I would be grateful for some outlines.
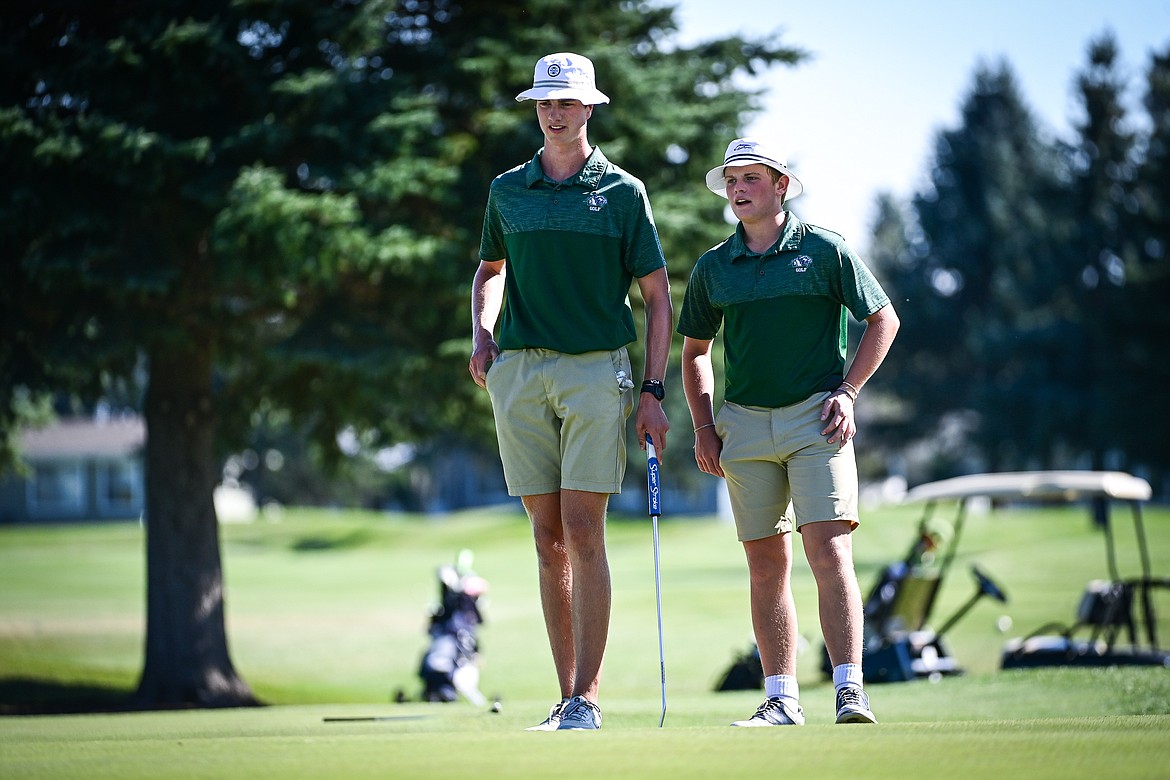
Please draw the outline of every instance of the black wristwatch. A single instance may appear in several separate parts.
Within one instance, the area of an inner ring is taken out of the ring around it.
[[[665,394],[665,388],[662,380],[652,379],[646,379],[641,386],[641,393],[651,393],[655,398],[661,402],[664,398]]]

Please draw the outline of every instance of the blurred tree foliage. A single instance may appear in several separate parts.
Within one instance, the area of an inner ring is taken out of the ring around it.
[[[1143,102],[1150,124],[1134,190],[1137,202],[1136,243],[1141,250],[1128,280],[1136,295],[1114,316],[1115,336],[1110,348],[1119,353],[1120,363],[1116,380],[1118,390],[1111,403],[1119,419],[1116,429],[1124,448],[1135,460],[1156,464],[1165,472],[1170,470],[1170,417],[1160,412],[1148,413],[1149,409],[1163,405],[1170,382],[1170,363],[1166,358],[1170,334],[1170,210],[1170,46],[1165,51],[1152,57],[1146,72],[1146,88]]]
[[[487,189],[492,176],[530,158],[542,140],[531,107],[515,103],[540,55],[569,48],[589,55],[612,102],[595,113],[590,139],[647,184],[675,277],[684,276],[696,256],[727,233],[718,200],[704,195],[701,175],[757,105],[741,78],[801,57],[773,36],[677,46],[673,9],[648,2],[469,0],[208,0],[121,0],[84,4],[48,1],[7,6],[0,14],[0,155],[7,178],[0,194],[0,248],[5,266],[0,295],[0,429],[7,433],[40,395],[65,391],[90,400],[142,373],[147,429],[148,607],[145,667],[137,698],[144,704],[238,705],[254,698],[230,664],[224,635],[221,573],[212,489],[220,475],[216,457],[239,447],[250,429],[275,417],[294,421],[326,459],[338,459],[337,432],[351,425],[385,444],[449,435],[491,438],[491,414],[467,374],[470,287]]]
[[[1050,400],[1062,410],[1058,428],[1048,432],[1047,440],[1063,444],[1069,451],[1087,454],[1090,467],[1106,468],[1109,450],[1126,444],[1117,434],[1126,424],[1114,409],[1119,391],[1128,383],[1122,350],[1115,348],[1128,338],[1119,320],[1142,284],[1134,275],[1143,262],[1136,195],[1138,167],[1137,135],[1127,121],[1124,103],[1127,79],[1121,71],[1116,41],[1106,35],[1090,44],[1087,65],[1074,81],[1083,114],[1074,127],[1078,134],[1069,153],[1068,234],[1062,254],[1068,259],[1062,277],[1071,281],[1058,286],[1054,300],[1063,329],[1052,369],[1058,379]]]
[[[1121,68],[1115,39],[1107,33],[1088,44],[1086,65],[1074,78],[1080,110],[1072,140],[1056,139],[1038,125],[1023,102],[1009,65],[981,66],[963,103],[959,126],[938,133],[929,186],[914,196],[908,209],[888,195],[879,200],[871,255],[904,320],[896,345],[873,386],[888,393],[873,443],[904,469],[907,453],[918,461],[912,483],[971,471],[1040,468],[1135,468],[1156,477],[1170,469],[1167,422],[1143,417],[1151,393],[1161,393],[1168,380],[1164,354],[1170,326],[1164,303],[1170,271],[1170,192],[1167,151],[1170,147],[1170,76],[1166,57],[1154,57],[1148,73],[1149,132],[1126,115],[1128,78]]]

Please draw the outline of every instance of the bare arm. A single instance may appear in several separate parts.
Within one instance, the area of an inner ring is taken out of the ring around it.
[[[673,331],[673,306],[670,293],[668,272],[665,268],[661,268],[637,280],[646,310],[646,333],[644,379],[664,379]],[[661,402],[648,393],[640,393],[636,418],[636,428],[640,447],[645,449],[645,434],[650,434],[660,455],[666,450],[666,435],[670,425]]]
[[[702,340],[685,337],[682,358],[683,385],[695,432],[695,454],[696,462],[701,471],[718,476],[724,476],[719,464],[722,442],[715,431],[713,402],[714,378],[711,353],[713,340]]]
[[[900,321],[892,305],[887,305],[865,319],[866,327],[844,381],[857,391],[872,377],[887,355],[900,326]],[[837,442],[841,447],[856,434],[856,423],[854,413],[854,397],[843,390],[833,394],[823,405],[821,418],[829,423],[822,433],[830,436],[829,443]]]
[[[502,307],[506,274],[506,261],[481,261],[473,280],[471,314],[472,312],[473,349],[468,368],[477,385],[485,387],[487,369],[499,354],[499,348],[493,336],[495,326]]]

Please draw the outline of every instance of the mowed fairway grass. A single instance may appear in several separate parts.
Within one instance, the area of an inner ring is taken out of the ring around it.
[[[813,579],[799,553],[793,583],[807,648],[798,661],[807,726],[787,729],[732,729],[726,724],[753,712],[761,692],[714,693],[718,678],[751,640],[746,567],[732,527],[713,518],[671,517],[668,505],[660,526],[668,714],[659,730],[660,686],[651,528],[648,519],[612,516],[608,534],[614,590],[613,620],[602,690],[605,725],[601,733],[527,733],[557,697],[536,587],[535,560],[527,521],[515,507],[430,517],[287,509],[279,519],[221,527],[229,640],[235,666],[268,706],[233,710],[14,715],[31,704],[63,709],[112,707],[133,690],[143,660],[144,532],[134,523],[0,527],[0,713],[0,777],[135,778],[196,777],[546,778],[566,774],[603,778],[855,777],[860,778],[1170,778],[1170,668],[998,670],[1003,642],[1052,621],[1070,622],[1087,582],[1107,574],[1103,536],[1091,528],[1085,508],[1013,508],[971,515],[931,621],[938,627],[976,591],[970,565],[976,564],[1008,592],[1007,605],[982,598],[947,635],[948,647],[967,673],[937,681],[869,686],[877,727],[833,726],[832,688],[820,675],[820,639]],[[416,700],[421,688],[417,675],[430,608],[439,592],[434,570],[466,548],[475,552],[475,568],[492,586],[484,601],[482,690],[503,704],[499,713],[470,704],[393,703],[398,690]],[[854,538],[858,572],[866,593],[884,565],[902,556],[913,539],[922,507],[902,506],[868,510]],[[1170,576],[1170,510],[1154,507],[1144,514],[1155,575]],[[1138,563],[1128,509],[1116,508],[1114,522],[1123,575],[1136,574]],[[1170,643],[1170,592],[1157,596],[1159,637]],[[379,718],[360,722],[325,721],[345,717]]]

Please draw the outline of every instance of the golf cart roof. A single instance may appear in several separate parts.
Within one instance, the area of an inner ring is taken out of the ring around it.
[[[1101,497],[1131,501],[1146,501],[1152,497],[1152,489],[1147,481],[1123,472],[1109,471],[1031,471],[1015,472],[974,474],[918,485],[907,492],[904,502],[933,501],[944,499],[963,500],[972,497],[1059,500],[1070,502],[1086,498]]]

